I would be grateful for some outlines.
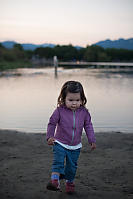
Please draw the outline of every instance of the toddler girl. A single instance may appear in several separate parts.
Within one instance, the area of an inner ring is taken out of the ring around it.
[[[90,112],[89,114],[88,110],[84,107],[87,101],[84,92],[83,88],[80,82],[74,81],[67,81],[63,86],[60,94],[58,98],[58,102],[57,107],[50,118],[48,125],[47,132],[47,136],[46,134],[48,145],[53,145],[53,155],[54,155],[52,167],[51,181],[47,185],[47,189],[55,191],[60,190],[60,179],[63,178],[66,180],[66,193],[73,193],[75,187],[74,183],[74,179],[76,174],[77,167],[77,163],[82,145],[81,141],[82,131],[84,127],[88,140],[91,145],[92,150],[96,148],[94,132],[91,120]],[[64,160],[65,162],[65,168],[64,165]]]

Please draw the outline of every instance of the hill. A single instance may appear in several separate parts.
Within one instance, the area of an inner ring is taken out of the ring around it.
[[[123,49],[133,50],[133,38],[127,39],[121,39],[123,38],[116,40],[112,40],[108,39],[103,41],[99,41],[99,42],[92,44],[95,45],[100,46],[106,49],[106,48],[110,48]],[[43,47],[48,47],[53,48],[57,45],[54,44],[50,44],[48,43],[40,44],[40,45],[28,43],[23,43],[20,45],[22,45],[24,50],[35,50],[36,48]],[[5,41],[0,43],[2,44],[2,45],[7,48],[13,48],[14,44],[17,44],[17,42],[13,41]],[[75,46],[75,48],[79,49],[83,47],[80,46]]]
[[[129,38],[131,39],[124,39],[112,40],[108,39],[103,41],[100,41],[92,45],[97,45],[102,47],[105,48],[111,48],[124,49],[133,50],[133,38]]]
[[[35,50],[36,48],[43,47],[50,47],[52,48],[56,45],[52,44],[49,44],[47,43],[39,45],[35,44],[25,43],[20,44],[22,45],[24,50]],[[5,41],[0,43],[6,48],[13,48],[14,44],[17,44],[17,42],[13,41]]]

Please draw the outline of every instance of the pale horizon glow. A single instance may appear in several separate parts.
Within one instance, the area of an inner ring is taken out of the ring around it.
[[[107,39],[115,40],[121,38],[127,39],[133,37],[133,14],[132,10],[133,6],[133,0],[67,0],[22,0],[0,0],[0,5],[1,9],[0,14],[0,41],[12,40],[21,43],[32,43],[37,44],[50,43],[63,45],[64,44],[68,44],[84,46],[90,45],[99,41]]]

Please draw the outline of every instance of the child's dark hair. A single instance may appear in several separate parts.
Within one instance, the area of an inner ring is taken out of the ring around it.
[[[65,105],[65,99],[68,92],[73,93],[80,93],[81,100],[82,102],[82,106],[86,106],[85,105],[87,101],[86,97],[85,96],[83,87],[80,82],[74,81],[68,81],[62,86],[61,91],[59,97],[58,96],[57,106],[60,106]]]

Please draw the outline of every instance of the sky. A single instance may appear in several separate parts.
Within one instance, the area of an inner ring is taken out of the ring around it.
[[[115,40],[121,38],[127,39],[129,38],[133,38],[133,0],[0,0],[0,42],[8,40],[15,41],[19,43],[30,43],[39,44],[48,43],[64,45],[72,44],[73,45],[85,46],[93,44],[99,41],[108,39]]]

